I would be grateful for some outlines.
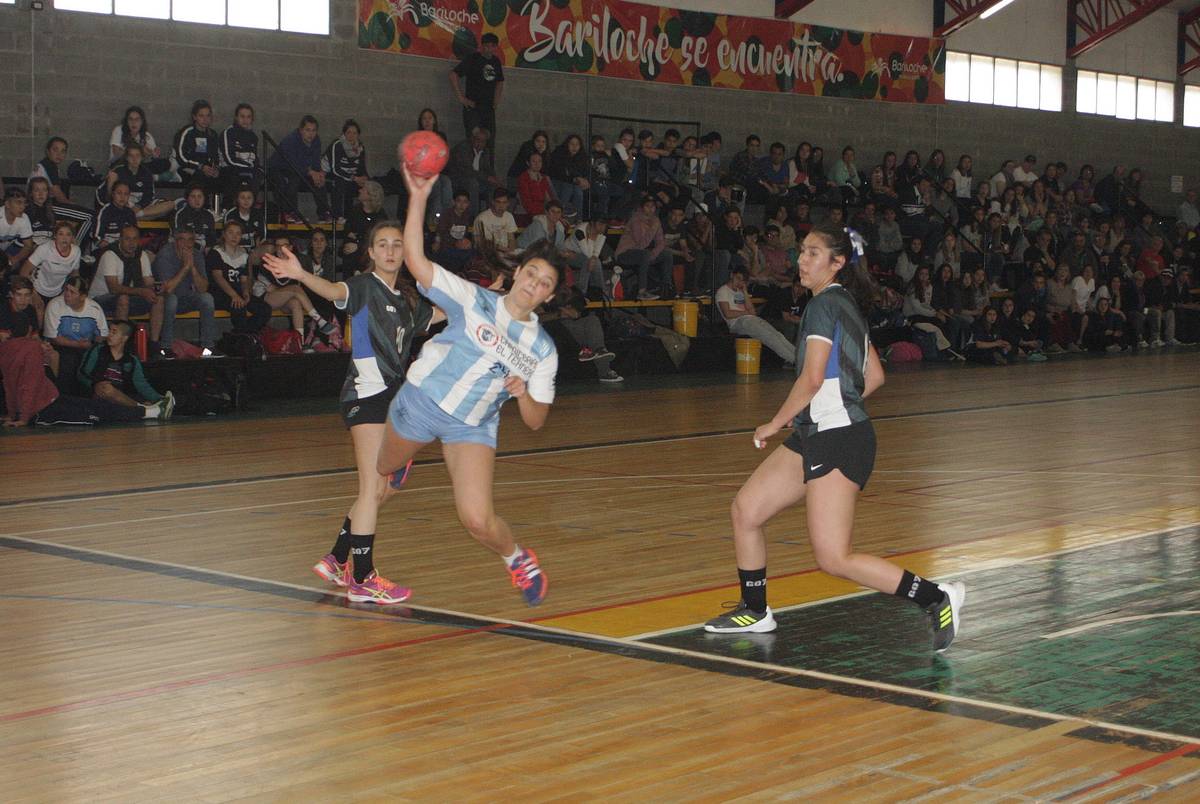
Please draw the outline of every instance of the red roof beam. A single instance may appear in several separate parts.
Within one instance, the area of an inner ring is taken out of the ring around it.
[[[813,2],[813,0],[775,0],[775,17],[778,19],[789,19],[795,14]]]
[[[1190,11],[1181,14],[1179,21],[1179,62],[1178,75],[1185,75],[1200,66],[1200,4]]]
[[[979,18],[992,8],[1008,1],[1009,0],[944,0],[945,11],[951,12],[953,15],[934,30],[933,35],[937,37],[945,37],[964,27]]]
[[[1152,13],[1169,5],[1172,0],[1071,0],[1068,12],[1068,25],[1086,35],[1081,39],[1077,38],[1066,54],[1071,58],[1076,58],[1111,37],[1131,27]]]

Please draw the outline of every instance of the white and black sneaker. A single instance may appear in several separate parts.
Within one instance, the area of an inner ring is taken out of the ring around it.
[[[769,606],[763,613],[754,612],[740,601],[732,610],[708,621],[704,627],[705,631],[711,633],[729,634],[742,633],[766,633],[774,631],[777,625]]]
[[[943,592],[943,598],[925,609],[930,617],[933,631],[933,643],[935,651],[940,653],[947,650],[955,638],[960,626],[960,617],[965,598],[965,585],[960,582],[938,584],[938,588]]]

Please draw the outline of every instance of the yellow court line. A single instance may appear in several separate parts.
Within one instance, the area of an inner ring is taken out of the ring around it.
[[[1064,525],[1003,534],[981,541],[947,545],[900,556],[895,562],[924,577],[939,578],[995,569],[1057,553],[1097,546],[1200,522],[1200,507],[1184,508],[1152,508],[1113,517],[1104,527],[1089,525]],[[632,602],[594,611],[588,611],[536,620],[541,625],[609,637],[628,637],[693,626],[721,612],[723,603],[737,600],[739,592],[736,584],[716,589],[686,593],[664,599]],[[863,591],[857,584],[814,571],[768,579],[773,610],[813,603]]]

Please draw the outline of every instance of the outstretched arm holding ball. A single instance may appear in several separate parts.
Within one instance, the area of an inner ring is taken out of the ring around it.
[[[405,264],[416,282],[423,288],[431,288],[434,278],[434,265],[426,256],[424,249],[424,221],[427,202],[437,177],[421,177],[413,174],[406,163],[400,167],[410,194],[404,233],[404,250]]]

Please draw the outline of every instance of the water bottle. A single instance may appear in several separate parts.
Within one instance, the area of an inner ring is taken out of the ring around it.
[[[135,353],[140,361],[146,362],[148,354],[148,334],[145,324],[137,324],[135,331]]]

